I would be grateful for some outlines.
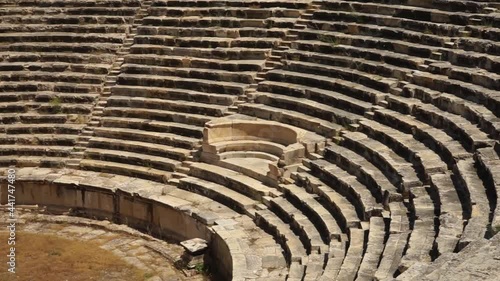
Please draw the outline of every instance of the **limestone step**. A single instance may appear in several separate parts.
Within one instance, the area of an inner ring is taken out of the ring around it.
[[[197,178],[191,177],[186,177],[179,180],[179,188],[180,188],[206,196],[231,208],[232,209],[241,213],[246,213],[258,202],[237,192],[218,184]]]

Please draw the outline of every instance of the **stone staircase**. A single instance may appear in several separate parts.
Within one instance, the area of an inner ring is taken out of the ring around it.
[[[104,109],[107,103],[107,99],[112,95],[112,87],[116,85],[117,80],[121,67],[124,62],[124,57],[130,52],[130,48],[134,43],[134,38],[137,33],[137,27],[142,23],[143,19],[148,13],[148,9],[151,5],[153,1],[142,1],[141,6],[133,21],[132,27],[127,35],[121,48],[116,52],[117,56],[109,71],[103,86],[103,90],[98,99],[90,116],[90,120],[81,132],[77,140],[73,152],[69,155],[70,159],[67,160],[66,165],[69,168],[79,169],[80,162],[84,157],[84,152],[86,149],[90,139],[94,134],[94,128],[101,125],[100,119],[104,114]]]

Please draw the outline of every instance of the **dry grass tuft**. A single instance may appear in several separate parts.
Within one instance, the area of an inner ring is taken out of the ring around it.
[[[0,263],[4,268],[0,268],[0,281],[86,281],[92,280],[97,281],[143,281],[152,276],[150,273],[137,269],[109,251],[100,248],[102,243],[87,241],[80,241],[65,239],[52,235],[37,234],[22,232],[18,232],[16,238],[16,274],[8,273],[7,256],[9,247],[7,243],[8,233],[0,231]]]

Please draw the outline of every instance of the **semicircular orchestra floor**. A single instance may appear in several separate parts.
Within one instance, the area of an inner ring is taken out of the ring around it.
[[[188,277],[182,272],[175,268],[173,263],[183,252],[183,248],[177,244],[159,240],[125,226],[112,224],[108,222],[61,215],[55,216],[41,213],[29,212],[22,212],[18,218],[16,228],[16,275],[4,270],[0,271],[0,280],[7,281],[38,281],[55,280],[78,281],[183,281],[187,280],[198,281],[209,280],[207,276],[201,274]],[[1,224],[0,238],[6,242],[9,234],[6,230],[8,218],[8,213],[0,212]],[[8,253],[7,243],[1,243],[0,248],[1,253]],[[6,264],[7,255],[2,255],[2,264]]]

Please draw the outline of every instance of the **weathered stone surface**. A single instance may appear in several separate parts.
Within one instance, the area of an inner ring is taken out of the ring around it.
[[[55,211],[111,220],[180,241],[197,237],[207,241],[209,254],[214,260],[216,277],[225,280],[386,280],[402,273],[403,278],[447,278],[440,271],[464,270],[454,257],[484,247],[483,237],[489,238],[500,229],[499,187],[500,87],[499,4],[493,1],[442,0],[368,1],[254,0],[64,1],[58,0],[22,1],[0,0],[0,158],[0,167],[17,169],[21,203],[37,203]],[[134,254],[130,261],[147,267],[148,259],[143,249],[125,251],[126,243],[118,243],[117,255]],[[85,234],[88,239],[99,238],[99,231]],[[489,279],[489,275],[475,272],[475,279]],[[168,274],[159,274],[151,280],[169,279]],[[1,176],[6,179],[7,169],[1,169]],[[2,202],[8,194],[2,190]]]

